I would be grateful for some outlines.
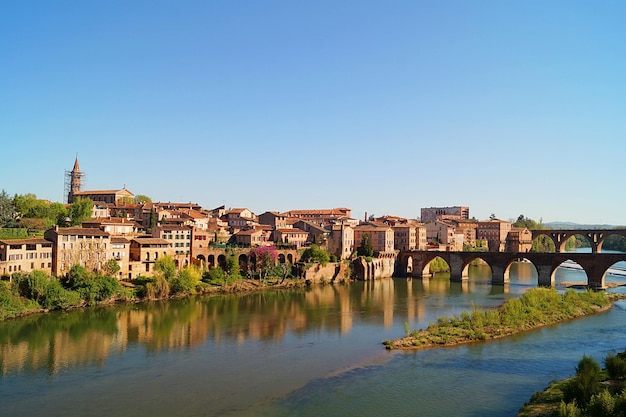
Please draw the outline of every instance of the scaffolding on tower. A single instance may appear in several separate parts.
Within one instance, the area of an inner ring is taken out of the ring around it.
[[[81,172],[78,162],[77,156],[72,171],[66,170],[65,172],[64,195],[64,202],[68,204],[72,203],[75,199],[73,197],[75,193],[79,192],[83,189],[83,185],[85,177],[85,173]]]

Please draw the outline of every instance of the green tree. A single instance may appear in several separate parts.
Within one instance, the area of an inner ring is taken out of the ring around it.
[[[226,284],[226,275],[221,267],[212,267],[202,275],[202,281],[207,283],[220,284]]]
[[[541,219],[537,222],[530,218],[526,217],[522,214],[520,214],[515,222],[511,223],[513,227],[522,228],[526,228],[530,230],[545,230],[546,227],[543,224]]]
[[[240,265],[237,256],[232,251],[226,260],[225,271],[228,276],[231,280],[236,280],[241,278],[240,271]]]
[[[13,198],[13,202],[15,210],[20,216],[24,216],[35,206],[38,200],[35,194],[30,193],[28,194],[20,195],[16,194]]]
[[[41,304],[44,308],[51,309],[62,309],[82,304],[81,303],[81,297],[78,292],[65,289],[58,280],[52,278],[49,282],[44,299],[42,300]]]
[[[87,279],[91,278],[92,274],[84,267],[78,264],[72,266],[67,274],[66,279],[67,286],[71,289],[75,289],[83,285],[83,284]]]
[[[67,217],[67,210],[63,204],[57,202],[51,203],[45,200],[37,199],[36,195],[32,194],[16,195],[13,199],[16,210],[19,220],[19,227],[23,227],[29,229],[37,229],[44,230],[55,225],[60,217],[64,218]]]
[[[93,203],[91,199],[85,198],[78,198],[75,202],[71,204],[68,210],[68,216],[70,220],[70,226],[76,226],[81,225],[83,221],[85,221],[91,218],[93,207]]]
[[[369,257],[373,256],[373,249],[371,241],[369,234],[365,234],[363,237],[359,246],[357,249],[357,255],[360,256]]]
[[[554,242],[548,236],[544,235],[539,236],[533,240],[531,251],[534,252],[554,252],[556,251]]]
[[[150,203],[152,202],[151,198],[145,195],[136,195],[134,198],[134,202],[138,204],[143,204]]]
[[[194,293],[197,285],[200,280],[201,276],[199,271],[197,267],[193,266],[187,266],[179,271],[170,281],[170,291],[174,294],[187,294]]]
[[[612,353],[610,353],[605,357],[604,361],[606,370],[610,378],[615,380],[618,379],[626,379],[626,352],[621,352],[616,355]]]
[[[18,286],[20,295],[33,300],[40,303],[45,296],[50,279],[50,277],[45,272],[36,270],[28,274],[17,277]]]
[[[0,227],[4,227],[8,228],[16,226],[17,214],[14,205],[13,199],[8,195],[4,189],[0,193]]]
[[[576,376],[570,380],[568,384],[563,388],[564,400],[567,402],[575,401],[580,407],[586,407],[592,397],[597,394],[602,390],[600,382],[601,370],[600,365],[591,357],[584,355],[582,359],[578,363],[576,370]]]
[[[164,278],[169,282],[173,278],[176,276],[176,265],[174,260],[171,256],[167,255],[163,255],[158,258],[155,262],[154,266],[154,270],[163,273]]]
[[[113,258],[110,258],[104,263],[102,267],[102,271],[107,275],[111,276],[115,276],[119,271],[121,268],[117,260]]]
[[[303,252],[301,258],[306,262],[318,262],[324,266],[330,261],[330,256],[327,251],[317,245],[313,244]]]

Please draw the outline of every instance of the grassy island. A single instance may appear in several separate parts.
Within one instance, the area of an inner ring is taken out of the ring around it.
[[[508,300],[497,309],[474,309],[470,312],[464,312],[451,318],[445,317],[439,318],[436,323],[432,323],[425,329],[410,331],[407,324],[405,337],[394,340],[388,340],[383,342],[387,349],[418,349],[448,346],[493,339],[512,335],[546,325],[594,313],[608,309],[619,295],[602,292],[568,290],[562,295],[554,289],[544,288],[533,288],[518,298]]]

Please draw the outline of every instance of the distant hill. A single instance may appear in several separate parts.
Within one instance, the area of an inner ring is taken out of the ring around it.
[[[597,224],[581,224],[569,222],[551,222],[543,224],[549,229],[559,229],[566,230],[585,229],[589,230],[594,229],[608,229],[623,228],[626,226],[619,226],[604,224],[599,225]]]

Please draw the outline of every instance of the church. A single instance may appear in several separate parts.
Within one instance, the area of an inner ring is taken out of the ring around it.
[[[125,186],[120,190],[82,190],[84,175],[79,166],[78,158],[77,156],[72,170],[68,172],[66,170],[66,189],[67,203],[71,204],[79,198],[88,198],[95,202],[102,202],[114,204],[128,204],[134,202],[134,194],[127,190]]]

